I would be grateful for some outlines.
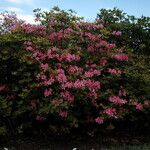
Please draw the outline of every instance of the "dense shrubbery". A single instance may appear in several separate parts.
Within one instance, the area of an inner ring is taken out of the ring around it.
[[[97,15],[97,22],[103,22],[105,28],[111,32],[115,30],[118,31],[122,31],[122,36],[118,38],[120,39],[114,39],[116,40],[118,45],[122,46],[126,46],[126,47],[132,54],[130,61],[130,62],[126,67],[126,78],[125,82],[127,83],[127,87],[126,87],[132,96],[136,99],[149,99],[150,95],[150,63],[150,54],[150,23],[150,17],[147,17],[143,16],[139,18],[134,17],[136,16],[131,16],[116,8],[112,10],[101,9],[99,13]],[[146,120],[141,121],[145,124],[148,124],[146,123],[150,122],[150,118],[149,115],[145,115],[145,119]],[[144,117],[138,118],[140,117],[133,117],[139,120],[138,124],[140,124],[140,120],[142,120]]]
[[[85,22],[80,18],[75,16],[72,11],[63,11],[58,8],[55,8],[48,12],[42,13],[36,10],[36,19],[40,23],[37,25],[25,24],[24,22],[16,20],[16,22],[10,25],[6,30],[2,30],[0,40],[1,45],[0,56],[0,80],[0,134],[4,134],[8,131],[21,133],[25,130],[32,129],[36,130],[44,128],[49,133],[52,131],[56,133],[67,132],[71,129],[82,126],[105,127],[111,122],[115,120],[124,120],[126,116],[133,116],[140,112],[147,112],[149,105],[149,82],[149,78],[145,61],[142,56],[137,59],[135,54],[131,52],[132,47],[124,44],[125,40],[120,30],[109,29],[110,26],[99,20],[93,23]],[[145,84],[144,90],[139,89],[137,90],[134,89],[138,84],[142,86]],[[138,76],[140,67],[146,72]],[[140,63],[136,60],[142,59]],[[135,66],[132,66],[134,62]]]

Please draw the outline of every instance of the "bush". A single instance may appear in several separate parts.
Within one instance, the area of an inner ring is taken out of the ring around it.
[[[35,131],[43,129],[48,133],[54,132],[58,134],[69,131],[71,129],[83,126],[96,128],[100,126],[105,128],[110,122],[114,122],[114,120],[124,120],[125,116],[130,116],[139,111],[144,111],[149,105],[149,101],[144,96],[142,100],[134,97],[134,92],[130,91],[128,86],[126,80],[128,80],[126,73],[127,71],[127,66],[130,66],[131,54],[125,47],[120,45],[114,40],[109,40],[112,39],[118,38],[122,35],[120,31],[111,32],[101,24],[97,22],[91,23],[82,21],[82,19],[75,16],[72,11],[63,11],[56,7],[49,12],[42,13],[37,10],[36,15],[36,20],[39,20],[42,24],[34,25],[22,23],[17,23],[11,32],[5,34],[0,37],[1,47],[3,48],[0,52],[1,53],[0,62],[2,65],[0,67],[1,74],[0,78],[2,79],[0,89],[1,94],[0,99],[0,117],[2,129],[3,131],[5,127],[8,131],[20,133],[28,130],[29,128]]]

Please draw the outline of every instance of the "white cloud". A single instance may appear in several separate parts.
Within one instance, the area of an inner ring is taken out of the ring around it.
[[[28,23],[35,24],[34,18],[33,15],[29,15],[21,14],[17,14],[17,16],[18,18],[23,20],[27,22]]]
[[[49,9],[44,7],[38,7],[43,11],[49,11]]]

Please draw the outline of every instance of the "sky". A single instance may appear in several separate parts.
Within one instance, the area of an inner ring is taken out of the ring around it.
[[[7,11],[11,12],[11,11],[16,13],[18,16],[20,18],[27,21],[27,22],[32,23],[34,22],[33,15],[33,10],[37,8],[41,8],[43,10],[49,10],[55,6],[59,6],[62,9],[66,9],[64,10],[71,9],[77,12],[78,15],[83,17],[87,20],[91,20],[95,19],[96,15],[99,11],[102,8],[111,9],[115,7],[116,7],[122,10],[128,14],[131,15],[135,15],[133,16],[139,17],[142,15],[146,16],[150,16],[150,0],[0,0],[0,12]]]

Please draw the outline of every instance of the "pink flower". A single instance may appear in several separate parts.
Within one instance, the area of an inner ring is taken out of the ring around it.
[[[106,58],[102,58],[101,61],[101,65],[104,66],[108,63],[107,62]]]
[[[61,86],[62,89],[71,88],[73,87],[73,82],[65,82],[67,83],[62,83]]]
[[[37,50],[33,52],[33,56],[36,61],[45,60],[45,58],[48,56],[40,51]]]
[[[94,50],[95,50],[93,46],[89,46],[87,49],[88,52],[94,52]]]
[[[116,113],[116,109],[114,108],[108,108],[104,110],[104,113],[108,115],[109,117],[113,117]]]
[[[31,46],[27,46],[26,49],[28,51],[33,51],[33,48]]]
[[[46,64],[41,64],[41,66],[39,66],[43,69],[41,70],[47,71],[49,66],[48,66],[47,62]]]
[[[122,72],[119,70],[109,68],[108,71],[111,75],[121,75]]]
[[[44,92],[44,96],[47,97],[51,95],[52,95],[52,89],[46,89]]]
[[[37,80],[46,80],[47,79],[46,75],[42,74],[38,74],[37,76]]]
[[[59,59],[59,61],[60,61],[64,60],[69,62],[74,61],[79,61],[80,60],[80,56],[78,55],[68,53],[66,54],[62,54]]]
[[[87,78],[93,77],[94,75],[98,76],[102,73],[100,72],[102,71],[94,69],[90,69],[90,70],[85,72],[84,76]]]
[[[75,66],[71,66],[71,64],[68,69],[68,72],[75,73],[81,73],[83,70],[83,68]]]
[[[93,99],[97,99],[98,98],[98,94],[94,91],[90,92],[86,95],[89,97]]]
[[[98,43],[97,47],[107,47],[108,46],[108,42],[103,40],[101,41],[99,42],[101,43]]]
[[[99,117],[98,116],[95,120],[95,122],[99,124],[103,124],[104,123],[104,119]]]
[[[121,96],[126,96],[127,94],[125,90],[126,89],[121,88],[119,91],[118,95]]]
[[[120,31],[113,31],[113,33],[112,34],[116,36],[121,36],[122,34],[122,32]]]
[[[68,112],[66,111],[60,111],[59,114],[59,116],[63,117],[61,118],[66,118],[68,116]]]
[[[73,83],[73,87],[78,88],[84,89],[86,85],[85,84],[85,80],[81,80],[78,79]]]
[[[66,91],[64,92],[62,92],[60,93],[61,97],[62,97],[66,100],[70,102],[73,102],[74,101],[74,97],[70,92]]]
[[[98,66],[95,64],[91,64],[90,67],[92,68],[96,68]]]
[[[136,109],[139,110],[143,110],[143,105],[141,103],[137,103],[139,104],[136,104]]]
[[[116,47],[116,45],[112,43],[108,45],[108,49],[112,49]]]
[[[122,99],[118,96],[110,96],[109,99],[109,101],[114,103],[115,104],[122,105],[127,103],[127,101],[123,99]]]
[[[57,71],[58,75],[57,74],[56,78],[60,83],[62,83],[67,81],[67,78],[63,69],[58,69]]]
[[[101,87],[101,85],[99,81],[92,80],[88,79],[90,80],[85,80],[84,83],[89,90],[91,91],[95,90],[93,91],[98,91]]]
[[[129,58],[127,54],[121,53],[119,53],[114,55],[111,57],[119,61],[128,61]]]
[[[55,80],[51,77],[49,78],[51,79],[44,81],[43,85],[47,86],[52,84]]]

